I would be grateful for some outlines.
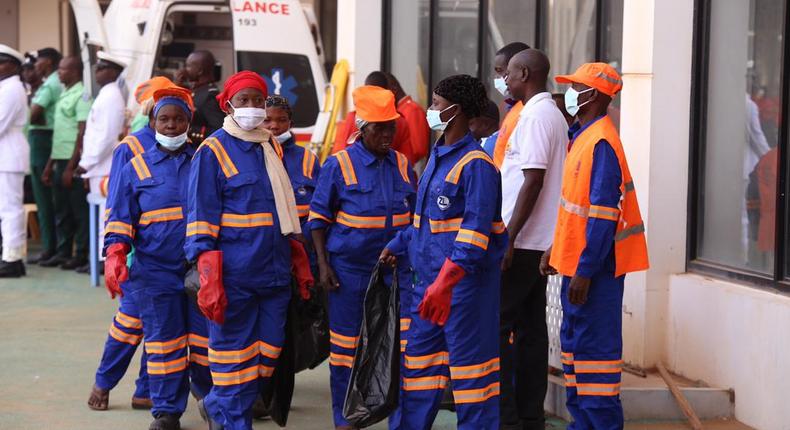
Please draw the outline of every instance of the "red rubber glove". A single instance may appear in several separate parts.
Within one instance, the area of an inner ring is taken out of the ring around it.
[[[105,269],[105,286],[112,300],[117,296],[123,296],[120,284],[128,279],[127,256],[130,249],[130,245],[123,243],[116,243],[109,245],[106,251],[106,256],[104,265]]]
[[[227,305],[227,301],[222,280],[222,261],[223,255],[222,251],[208,251],[201,254],[198,258],[197,266],[200,280],[200,288],[198,292],[198,305],[202,313],[209,319],[219,324],[224,324],[225,309]]]
[[[299,294],[303,300],[309,300],[311,295],[310,290],[315,284],[315,281],[311,270],[308,256],[303,244],[295,239],[290,239],[289,241],[292,257],[292,270],[297,281]]]
[[[455,286],[467,274],[463,269],[448,258],[444,262],[438,275],[434,282],[427,288],[422,301],[418,307],[418,311],[421,318],[428,320],[435,324],[442,326],[446,323],[450,313],[452,294],[452,290]]]

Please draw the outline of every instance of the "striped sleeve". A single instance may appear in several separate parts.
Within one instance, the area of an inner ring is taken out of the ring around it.
[[[139,206],[135,198],[133,190],[133,182],[135,175],[130,166],[128,165],[121,170],[115,190],[112,195],[112,200],[108,200],[108,206],[113,208],[109,214],[105,227],[104,248],[115,243],[124,243],[132,245],[135,234],[135,228],[140,212]]]
[[[341,173],[339,164],[336,157],[330,157],[324,164],[321,169],[310,206],[309,219],[312,229],[321,228],[325,228],[334,222],[339,198],[339,191],[338,187]]]
[[[193,262],[203,252],[215,249],[217,239],[219,235],[223,201],[222,194],[224,175],[223,171],[228,168],[227,162],[223,167],[216,155],[216,148],[203,144],[196,153],[191,164],[189,185],[187,197],[187,225],[185,247],[185,253],[188,260]]]

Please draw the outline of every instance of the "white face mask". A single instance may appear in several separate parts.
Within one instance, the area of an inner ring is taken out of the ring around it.
[[[276,138],[279,143],[283,143],[288,140],[291,139],[292,135],[292,134],[289,130],[277,136],[276,137]]]
[[[266,110],[262,108],[249,107],[241,108],[236,108],[229,102],[227,103],[233,108],[233,112],[232,116],[239,127],[246,131],[250,131],[260,126],[266,118]]]
[[[507,98],[510,98],[511,96],[504,78],[502,77],[498,77],[494,79],[494,86],[501,95]]]
[[[427,110],[426,114],[426,118],[430,128],[435,131],[444,131],[449,124],[455,117],[455,115],[445,122],[441,121],[441,114],[457,104],[452,105],[440,111],[432,109]]]
[[[589,100],[579,105],[578,100],[579,95],[593,90],[593,88],[589,88],[580,92],[576,90],[569,86],[564,96],[565,108],[568,114],[574,117],[578,114],[580,108],[589,102]]]
[[[165,148],[172,151],[176,150],[182,146],[186,142],[187,138],[187,132],[177,136],[170,137],[160,133],[156,131],[155,136],[156,141]]]

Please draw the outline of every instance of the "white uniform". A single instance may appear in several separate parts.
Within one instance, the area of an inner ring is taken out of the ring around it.
[[[0,227],[2,231],[2,240],[3,248],[2,261],[13,262],[24,259],[26,252],[26,237],[23,202],[23,191],[24,177],[29,169],[29,147],[23,131],[28,115],[27,98],[25,88],[19,77],[15,75],[0,81]]]
[[[100,185],[102,180],[109,175],[112,161],[113,150],[118,143],[124,128],[125,116],[125,103],[118,81],[105,85],[101,88],[91,107],[85,127],[85,131],[83,139],[83,150],[79,165],[87,171],[81,176],[88,180],[91,194],[101,195]],[[100,221],[99,241],[103,243],[103,223]],[[103,199],[99,213],[103,217],[106,203]]]

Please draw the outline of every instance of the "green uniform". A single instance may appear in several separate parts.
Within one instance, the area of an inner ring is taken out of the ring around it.
[[[87,194],[81,178],[74,178],[71,187],[65,187],[62,180],[62,175],[66,168],[75,148],[79,127],[79,123],[87,120],[91,102],[89,95],[84,94],[84,85],[80,82],[64,90],[59,97],[55,111],[52,141],[52,151],[50,157],[53,161],[54,167],[53,175],[54,199],[57,241],[57,254],[66,257],[72,257],[72,247],[76,244],[76,258],[86,258],[88,251],[89,221]]]
[[[31,181],[35,201],[37,208],[37,216],[41,234],[43,251],[48,252],[54,251],[56,245],[55,218],[52,187],[44,185],[41,179],[43,172],[52,150],[52,128],[54,123],[55,107],[62,91],[62,86],[56,72],[52,72],[35,93],[31,103],[39,106],[44,109],[45,124],[41,125],[29,124],[28,129],[28,140],[30,147]]]

